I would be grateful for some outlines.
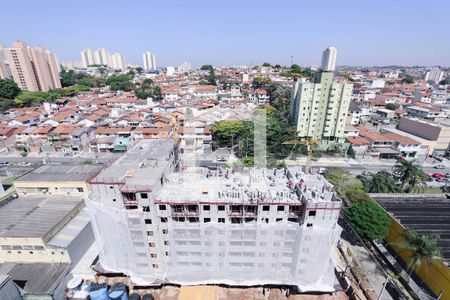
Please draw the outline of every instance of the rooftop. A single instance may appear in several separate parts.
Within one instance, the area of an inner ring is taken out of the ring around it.
[[[102,183],[106,182],[113,183],[124,183],[127,185],[153,185],[155,181],[160,179],[161,175],[167,167],[167,162],[172,154],[173,142],[171,139],[166,140],[160,139],[145,139],[140,141],[112,164],[90,181],[96,183]]]
[[[316,174],[307,174],[296,169],[289,170],[294,178],[289,178],[283,170],[259,169],[245,169],[241,172],[234,172],[231,170],[224,170],[220,169],[215,171],[204,168],[189,168],[182,172],[177,172],[169,174],[157,199],[158,200],[165,203],[188,203],[192,202],[215,203],[229,203],[246,204],[269,203],[301,203],[303,196],[309,201],[331,201],[333,198],[332,185],[326,181],[323,176]],[[301,192],[296,193],[295,187],[300,181],[302,186]]]
[[[16,178],[16,182],[29,182],[36,181],[40,182],[45,181],[56,181],[60,182],[64,181],[71,182],[82,181],[86,182],[88,181],[99,172],[102,166],[100,165],[46,165],[38,168],[17,179]]]
[[[11,200],[0,206],[0,237],[7,237],[11,238],[16,237],[41,238],[46,241],[51,238],[52,232],[54,228],[61,227],[67,223],[72,217],[82,209],[83,205],[83,199],[76,197],[58,195],[56,196],[27,196]]]
[[[443,195],[428,195],[424,194],[414,195],[409,194],[405,195],[393,194],[371,194],[372,198],[382,206],[400,222],[404,226],[410,229],[416,230],[419,234],[430,234],[434,233],[439,235],[440,239],[438,245],[441,249],[446,262],[450,262],[450,213],[450,200]]]

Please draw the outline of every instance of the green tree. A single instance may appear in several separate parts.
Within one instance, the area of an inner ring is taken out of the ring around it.
[[[135,87],[135,93],[138,98],[142,99],[146,99],[150,97],[153,97],[154,93],[154,89],[155,87],[153,83],[153,80],[149,79],[144,79],[143,82]]]
[[[392,103],[389,103],[385,105],[385,108],[391,110],[395,110],[399,108],[399,106]]]
[[[273,67],[276,69],[280,69],[283,67],[281,65],[277,64]]]
[[[209,71],[213,70],[213,69],[212,65],[202,65],[200,69],[204,71]]]
[[[220,147],[227,146],[234,146],[234,138],[240,135],[244,132],[244,125],[242,121],[221,121],[214,124],[212,128],[212,132],[215,138],[218,142]]]
[[[208,85],[209,84],[208,81],[204,80],[200,80],[198,84],[201,85]]]
[[[435,234],[419,234],[413,230],[408,230],[403,233],[403,237],[405,238],[405,242],[400,244],[395,244],[392,246],[412,252],[409,258],[408,266],[409,270],[408,275],[408,280],[413,272],[418,265],[419,266],[423,263],[430,265],[437,260],[442,260],[443,256],[441,250],[438,246],[439,235]]]
[[[418,163],[414,161],[403,159],[399,159],[393,168],[394,173],[399,179],[401,183],[401,187],[408,193],[419,190],[423,188],[424,184],[427,179],[427,177]]]
[[[358,202],[371,201],[371,199],[369,195],[364,191],[359,189],[350,189],[345,192],[345,197],[353,203]]]
[[[333,184],[335,190],[340,197],[344,197],[348,191],[360,190],[364,192],[364,187],[362,182],[349,173],[338,169],[328,172],[325,176],[329,182]]]
[[[354,150],[352,145],[350,145],[347,150],[347,154],[350,158],[354,159],[356,158],[356,154]]]
[[[371,193],[401,193],[403,190],[399,185],[394,177],[389,173],[385,171],[379,171],[374,175],[370,178],[362,177],[363,176],[358,177],[363,183],[366,192]]]
[[[67,70],[63,68],[60,73],[60,75],[61,83],[62,87],[66,87],[71,86],[76,84],[75,72],[72,70]]]
[[[254,88],[259,88],[269,86],[272,82],[273,81],[269,78],[265,77],[256,77],[253,79],[253,83],[252,83]]]
[[[135,69],[138,74],[142,74],[143,72],[143,68],[142,67],[138,67]]]
[[[372,201],[363,201],[355,203],[349,208],[345,210],[345,214],[349,219],[355,229],[358,233],[371,240],[382,241],[384,240],[388,233],[388,229],[391,222],[391,220],[387,213],[379,206]]]
[[[409,84],[410,84],[414,83],[414,79],[413,77],[409,75],[404,75],[406,76],[402,79],[402,83]]]
[[[10,79],[6,79],[2,80],[0,78],[0,98],[9,99],[13,99],[19,94],[21,90],[18,86],[14,81]]]
[[[301,73],[301,69],[299,65],[295,64],[291,65],[291,69],[290,67],[292,73]]]
[[[287,114],[289,112],[289,108],[292,94],[292,88],[279,85],[272,84],[272,85],[268,87],[269,94],[270,98],[269,100],[271,105],[274,107],[283,114]]]
[[[130,91],[132,90],[134,86],[132,82],[131,81],[132,78],[128,75],[124,74],[119,74],[121,75],[114,75],[110,77],[106,80],[106,84],[109,85],[111,90],[115,91],[119,90],[126,91]]]
[[[269,64],[271,63],[265,62],[261,65],[264,67],[270,67],[273,65]]]

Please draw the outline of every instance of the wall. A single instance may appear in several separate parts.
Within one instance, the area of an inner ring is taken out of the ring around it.
[[[450,300],[450,268],[440,261],[436,261],[431,265],[423,263],[415,268],[415,273],[420,279],[424,281],[429,288],[438,296],[441,291],[443,292],[441,300]],[[392,220],[386,242],[393,245],[405,242],[405,240],[402,235],[405,230],[405,227],[398,223],[395,219],[391,217]],[[406,263],[411,254],[409,251],[401,249],[396,249],[397,253]]]
[[[0,262],[19,262],[36,263],[40,262],[51,263],[58,263],[62,262],[67,263],[71,261],[69,255],[65,249],[58,249],[46,247],[41,238],[8,238],[2,237],[0,240]],[[18,248],[20,245],[21,249]]]
[[[72,195],[87,196],[89,192],[89,188],[87,182],[53,182],[45,181],[41,182],[35,181],[31,182],[21,181],[15,181],[14,185],[18,194],[21,195],[27,194],[30,195],[43,195],[43,192],[36,189],[43,188],[48,189],[48,194],[57,194],[66,195],[69,193]],[[82,192],[78,191],[78,188],[82,188],[84,190]]]

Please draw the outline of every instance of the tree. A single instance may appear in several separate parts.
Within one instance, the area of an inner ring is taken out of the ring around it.
[[[265,62],[261,65],[264,67],[272,67],[272,65],[270,63],[266,62]]]
[[[351,207],[345,210],[345,214],[349,219],[355,229],[358,233],[371,240],[382,241],[386,237],[388,233],[388,229],[391,222],[390,218],[387,214],[382,208],[372,201],[364,201],[362,202],[354,203]]]
[[[184,118],[186,122],[187,122],[191,121],[193,117],[193,113],[192,108],[188,107],[189,108],[186,108],[185,114],[185,118]]]
[[[22,91],[14,81],[10,79],[6,79],[2,80],[0,78],[0,98],[9,99],[13,99]]]
[[[138,67],[135,69],[138,74],[142,74],[143,70],[143,68],[142,67]]]
[[[403,233],[403,237],[406,239],[405,243],[398,244],[394,245],[401,249],[403,249],[411,252],[409,259],[408,266],[409,270],[408,275],[408,280],[415,268],[425,262],[430,265],[437,260],[441,260],[443,256],[441,250],[438,246],[439,235],[435,234],[431,234],[427,235],[423,234],[419,234],[413,230],[408,230]]]
[[[213,70],[213,69],[212,65],[202,65],[200,69],[204,71],[209,71]]]
[[[356,158],[356,154],[354,150],[352,145],[350,145],[347,150],[347,154],[350,158],[354,159]]]
[[[253,79],[253,83],[252,83],[254,88],[259,88],[270,85],[272,82],[273,81],[269,78],[265,77],[256,77]]]
[[[66,87],[71,86],[76,84],[75,72],[72,70],[61,69],[60,75],[61,83],[62,87]]]
[[[348,191],[360,190],[364,192],[364,187],[361,181],[349,173],[341,170],[334,170],[327,173],[325,176],[329,182],[333,184],[335,190],[340,197],[344,197]]]
[[[119,90],[126,91],[131,91],[133,88],[133,84],[131,81],[132,78],[129,75],[123,74],[119,75],[114,75],[110,77],[106,80],[106,84],[108,84],[109,85],[111,90],[115,91]]]
[[[276,69],[281,69],[282,68],[281,65],[277,64],[273,67]]]
[[[416,191],[422,188],[427,178],[426,174],[423,171],[421,167],[417,162],[404,159],[399,159],[393,168],[395,174],[399,179],[401,183],[401,187],[403,188],[405,192],[409,193],[413,191]]]
[[[409,75],[404,75],[406,76],[402,79],[402,83],[409,84],[410,84],[414,83],[414,79],[413,77]]]
[[[347,190],[345,193],[346,198],[352,202],[352,203],[368,201],[371,201],[371,199],[369,195],[364,191],[359,189],[349,189],[351,190]]]
[[[291,65],[291,72],[294,73],[301,73],[301,69],[299,65],[295,64]]]
[[[209,83],[205,80],[200,80],[198,84],[201,85],[208,85]]]
[[[212,128],[212,132],[218,142],[220,146],[233,146],[235,137],[242,134],[244,130],[244,125],[242,121],[221,121],[214,124]]]
[[[282,113],[288,113],[292,94],[292,88],[279,85],[271,84],[273,85],[269,86],[267,90],[269,91],[270,99],[270,104]]]
[[[389,103],[385,105],[385,108],[391,110],[395,110],[399,108],[399,106],[392,103]]]
[[[363,183],[366,192],[371,193],[400,193],[403,191],[393,176],[389,173],[385,171],[380,171],[373,175],[370,179],[362,176],[358,177]]]

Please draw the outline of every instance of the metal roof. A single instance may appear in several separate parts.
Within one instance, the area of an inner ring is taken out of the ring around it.
[[[69,264],[61,263],[56,264],[44,263],[32,263],[24,264],[6,263],[0,265],[0,274],[4,274],[9,275],[18,286],[22,288],[25,294],[40,295],[51,295],[59,282],[60,278],[69,271]]]
[[[65,181],[71,182],[78,181],[82,181],[86,182],[94,176],[99,172],[102,166],[98,165],[47,165],[38,168],[32,171],[17,179],[16,178],[16,182],[31,182],[35,181],[39,182],[46,181],[60,182]]]
[[[63,227],[47,244],[47,245],[56,247],[67,248],[70,244],[90,222],[90,218],[87,212],[86,208],[80,212]]]
[[[70,220],[76,213],[83,208],[84,204],[82,198],[67,196],[54,195],[52,196],[28,196],[10,200],[5,204],[0,206],[0,237],[34,237],[46,239],[48,234],[57,226],[62,226]]]
[[[371,194],[372,198],[382,206],[390,213],[404,226],[410,229],[416,230],[419,234],[438,234],[440,237],[438,244],[442,251],[444,257],[447,262],[450,262],[450,200],[443,195],[428,195],[424,194],[420,195],[406,194],[401,195],[397,194]]]

